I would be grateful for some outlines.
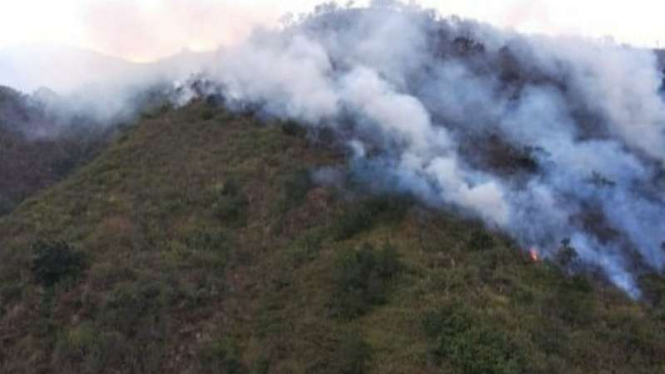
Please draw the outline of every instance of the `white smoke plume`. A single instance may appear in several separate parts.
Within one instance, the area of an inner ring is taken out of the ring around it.
[[[665,265],[665,190],[665,102],[660,92],[663,78],[653,51],[591,40],[523,36],[456,19],[440,19],[436,13],[409,6],[383,2],[367,9],[344,9],[334,6],[282,30],[258,30],[246,43],[220,52],[219,62],[210,73],[230,107],[257,107],[264,115],[297,120],[309,126],[334,128],[347,140],[365,171],[391,185],[387,187],[412,193],[431,204],[459,209],[513,235],[525,248],[536,246],[546,254],[557,249],[563,239],[569,238],[585,263],[601,268],[614,283],[636,298],[640,295],[635,276],[645,270],[663,272]]]

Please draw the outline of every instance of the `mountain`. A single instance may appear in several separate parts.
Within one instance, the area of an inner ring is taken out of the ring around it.
[[[31,92],[41,87],[47,87],[58,92],[67,93],[80,87],[82,82],[109,81],[122,78],[126,74],[135,68],[134,64],[115,58],[87,50],[50,44],[40,44],[8,48],[0,50],[0,84],[26,92]]]
[[[0,51],[0,84],[4,83],[35,93],[28,95],[13,88],[0,85],[0,215],[6,214],[23,201],[43,189],[52,185],[92,158],[106,145],[120,125],[133,122],[142,113],[149,112],[170,99],[165,97],[175,84],[173,80],[184,78],[204,68],[213,58],[213,54],[185,52],[151,64],[132,64],[88,51],[46,45]],[[43,85],[55,88],[56,92]]]
[[[560,265],[575,262],[575,252],[565,242],[557,256],[545,261],[520,249],[514,241],[454,212],[429,208],[408,195],[370,191],[347,166],[347,151],[335,145],[325,127],[308,133],[294,122],[260,121],[251,114],[232,113],[207,100],[198,100],[180,109],[166,110],[143,120],[123,133],[95,159],[0,220],[0,371],[8,373],[513,373],[661,373],[665,368],[665,279],[645,274],[639,281],[646,297],[637,302],[593,273],[570,272]]]
[[[166,78],[170,80],[183,79],[191,74],[199,72],[209,65],[215,54],[211,52],[194,52],[186,50],[172,56],[149,63],[135,63],[89,50],[53,44],[38,44],[0,49],[0,85],[8,86],[24,92],[32,92],[42,87],[46,87],[60,94],[66,95],[85,90],[87,86],[99,84],[111,85],[126,84],[142,84],[148,81]]]
[[[278,30],[260,30],[245,43],[212,55],[185,54],[151,65],[134,66],[121,80],[90,82],[70,96],[43,90],[29,97],[7,88],[0,92],[0,192],[11,199],[0,220],[0,373],[460,373],[464,374],[663,373],[665,352],[665,243],[660,223],[665,216],[665,102],[662,90],[663,73],[652,51],[598,41],[518,35],[456,18],[446,19],[413,5],[379,2],[368,8],[326,6]],[[182,82],[177,76],[189,75],[189,67],[213,62],[213,69]]]

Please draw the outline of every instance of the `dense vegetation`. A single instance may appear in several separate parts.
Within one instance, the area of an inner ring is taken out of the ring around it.
[[[473,374],[514,373],[665,373],[665,281],[658,275],[646,275],[642,282],[646,299],[636,303],[591,274],[565,271],[561,266],[575,261],[574,253],[565,242],[559,258],[537,263],[501,234],[485,231],[479,224],[451,214],[422,207],[408,197],[369,194],[356,182],[341,188],[316,185],[310,173],[324,166],[344,168],[344,155],[314,141],[292,124],[262,125],[252,119],[198,102],[179,110],[167,110],[127,130],[93,161],[50,189],[30,199],[0,221],[0,373],[454,373]]]
[[[108,128],[86,127],[84,119],[77,119],[65,125],[59,123],[45,112],[41,106],[31,101],[31,99],[9,88],[0,86],[0,216],[9,213],[19,204],[39,191],[56,183],[71,172],[91,159],[106,145],[112,130]]]

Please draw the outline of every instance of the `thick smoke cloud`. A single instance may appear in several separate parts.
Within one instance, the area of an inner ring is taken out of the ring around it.
[[[355,152],[357,168],[386,183],[382,186],[412,193],[432,205],[458,209],[516,237],[525,248],[535,246],[546,254],[556,250],[563,239],[570,238],[585,264],[601,268],[614,283],[637,298],[636,273],[647,270],[664,271],[665,261],[665,195],[662,190],[665,158],[665,103],[661,94],[662,76],[652,51],[588,40],[520,36],[458,19],[441,20],[431,11],[386,4],[365,9],[340,9],[333,7],[283,30],[259,30],[245,44],[224,51],[210,75],[220,86],[229,106],[259,108],[265,115],[298,120],[312,127],[326,126],[337,130]]]

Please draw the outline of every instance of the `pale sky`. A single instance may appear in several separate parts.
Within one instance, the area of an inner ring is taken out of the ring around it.
[[[198,51],[213,49],[221,44],[232,44],[244,38],[255,24],[276,25],[281,16],[288,12],[298,13],[310,10],[321,1],[310,0],[53,0],[0,0],[0,49],[12,46],[42,43],[55,43],[95,50],[103,53],[136,61],[147,61],[173,54],[185,48]],[[500,27],[510,27],[521,31],[551,34],[569,34],[593,37],[612,37],[617,41],[646,46],[665,45],[665,0],[421,0],[416,2],[423,6],[436,8],[443,15],[454,14],[491,23]],[[367,1],[356,1],[361,5]]]

